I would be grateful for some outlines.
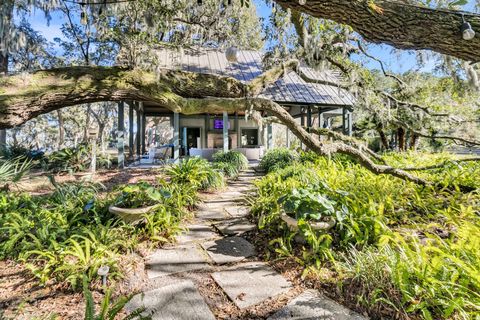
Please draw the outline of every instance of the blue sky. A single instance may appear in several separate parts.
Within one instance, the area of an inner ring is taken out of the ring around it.
[[[390,46],[386,45],[375,45],[371,44],[368,49],[371,54],[381,59],[389,70],[395,72],[404,72],[410,70],[415,70],[428,71],[432,70],[435,65],[434,59],[427,59],[425,65],[419,66],[416,61],[416,56],[414,51],[396,50]],[[36,11],[28,19],[34,29],[42,33],[50,42],[56,37],[63,37],[60,28],[64,20],[63,14],[57,13],[52,13],[52,18],[48,24],[42,11]],[[271,6],[265,4],[265,0],[253,0],[257,7],[257,12],[259,16],[267,19],[271,11]],[[368,67],[374,69],[378,69],[378,63],[369,59],[361,59],[362,63]],[[474,0],[470,0],[468,5],[463,8],[467,11],[474,11]]]

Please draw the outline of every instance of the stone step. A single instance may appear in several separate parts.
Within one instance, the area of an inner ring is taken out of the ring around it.
[[[205,249],[212,260],[217,264],[223,264],[235,262],[239,262],[243,260],[256,254],[254,246],[246,240],[240,237],[227,237],[220,239],[206,242],[201,244],[204,249]]]
[[[208,268],[209,266],[205,253],[195,244],[194,244],[156,250],[153,254],[146,258],[145,264],[148,278],[152,279],[154,278],[167,276],[173,274],[195,270]]]
[[[317,290],[308,290],[303,293],[291,301],[283,308],[267,319],[268,320],[283,320],[300,319],[323,320],[365,320],[368,319],[346,308],[334,301],[322,295]]]
[[[185,226],[186,231],[180,235],[176,237],[176,244],[179,245],[188,244],[188,243],[204,241],[216,238],[219,236],[212,228],[209,224],[203,223],[205,224],[193,224]]]
[[[287,292],[292,288],[292,285],[281,275],[266,264],[261,262],[249,263],[239,264],[222,271],[212,273],[212,277],[228,296],[240,309],[244,309],[260,303],[268,299]]]
[[[126,306],[126,310],[130,313],[139,308],[145,308],[144,315],[149,314],[155,320],[215,320],[215,317],[191,280],[183,280],[156,289],[138,294],[129,301]]]
[[[212,224],[220,231],[220,233],[225,236],[229,236],[240,235],[246,232],[254,230],[256,227],[256,225],[243,218],[236,218]]]

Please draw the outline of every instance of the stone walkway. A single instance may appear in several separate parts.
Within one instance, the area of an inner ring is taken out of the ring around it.
[[[241,236],[257,227],[247,220],[248,210],[244,203],[244,197],[252,188],[252,181],[258,177],[252,168],[240,174],[238,180],[230,182],[227,188],[220,193],[208,196],[195,214],[195,220],[186,226],[188,232],[178,237],[175,245],[158,250],[144,260],[149,281],[144,292],[134,297],[127,306],[127,312],[144,306],[154,319],[171,320],[206,320],[217,319],[212,311],[218,309],[215,304],[221,304],[217,293],[209,293],[204,287],[213,288],[223,293],[223,298],[235,306],[237,313],[265,303],[276,305],[276,300],[280,301],[280,307],[272,311],[269,319],[326,319],[359,320],[364,318],[313,291],[306,291],[296,297],[291,297],[296,291],[291,283],[265,263],[257,261],[255,247]],[[237,318],[224,313],[220,318]],[[260,319],[257,316],[253,317],[242,317],[242,319]]]

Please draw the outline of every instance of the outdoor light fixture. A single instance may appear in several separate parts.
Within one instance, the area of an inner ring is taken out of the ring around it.
[[[299,0],[299,4],[301,5],[305,5],[306,4],[306,0]]]
[[[466,22],[465,19],[464,15],[462,15],[463,24],[462,24],[461,28],[462,36],[464,40],[472,40],[475,36],[475,32],[472,27],[470,23]]]
[[[109,266],[105,265],[103,265],[98,269],[97,274],[100,276],[102,276],[102,285],[105,286],[106,286],[106,279],[109,272]]]
[[[232,63],[236,63],[238,60],[237,53],[238,51],[236,47],[232,46],[227,49],[225,53],[227,61],[231,62]]]
[[[86,10],[84,5],[82,5],[82,11],[80,15],[80,23],[83,25],[87,25],[88,23],[87,15]]]

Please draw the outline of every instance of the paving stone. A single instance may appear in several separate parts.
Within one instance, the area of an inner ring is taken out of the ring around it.
[[[217,283],[237,306],[242,309],[252,306],[270,298],[286,292],[293,286],[282,276],[264,263],[245,263],[233,267],[223,271],[213,273],[212,276]]]
[[[234,217],[245,217],[249,214],[249,210],[248,207],[242,206],[225,206],[224,209],[228,214]]]
[[[185,280],[180,282],[172,284],[136,295],[132,299],[126,306],[127,311],[131,312],[139,308],[145,307],[145,314],[151,314],[153,320],[183,320],[187,319],[196,320],[215,320],[214,316],[201,296],[191,280]]]
[[[245,194],[237,191],[232,191],[230,192],[225,192],[220,195],[221,198],[224,199],[231,199],[231,200],[243,198],[245,197]]]
[[[248,257],[255,255],[255,249],[253,245],[246,240],[240,237],[228,237],[220,239],[206,242],[201,244],[202,246],[207,252],[212,259],[216,264],[222,264],[241,261]]]
[[[334,301],[322,295],[317,291],[313,290],[308,290],[303,293],[288,303],[288,304],[266,320],[286,320],[297,319],[320,320],[365,320],[368,319],[346,308]]]
[[[226,221],[214,224],[214,225],[224,236],[240,235],[244,233],[255,229],[256,228],[255,224],[253,224],[247,220],[245,219],[239,218],[235,218],[237,219],[226,220]]]
[[[178,244],[184,244],[192,242],[196,242],[206,240],[212,239],[218,237],[218,234],[212,230],[212,229],[209,225],[201,224],[192,224],[185,227],[187,228],[186,232],[182,234],[176,238]]]
[[[163,249],[158,250],[150,256],[146,258],[146,263],[147,274],[149,278],[155,278],[177,273],[206,268],[208,265],[206,257],[195,244]]]

